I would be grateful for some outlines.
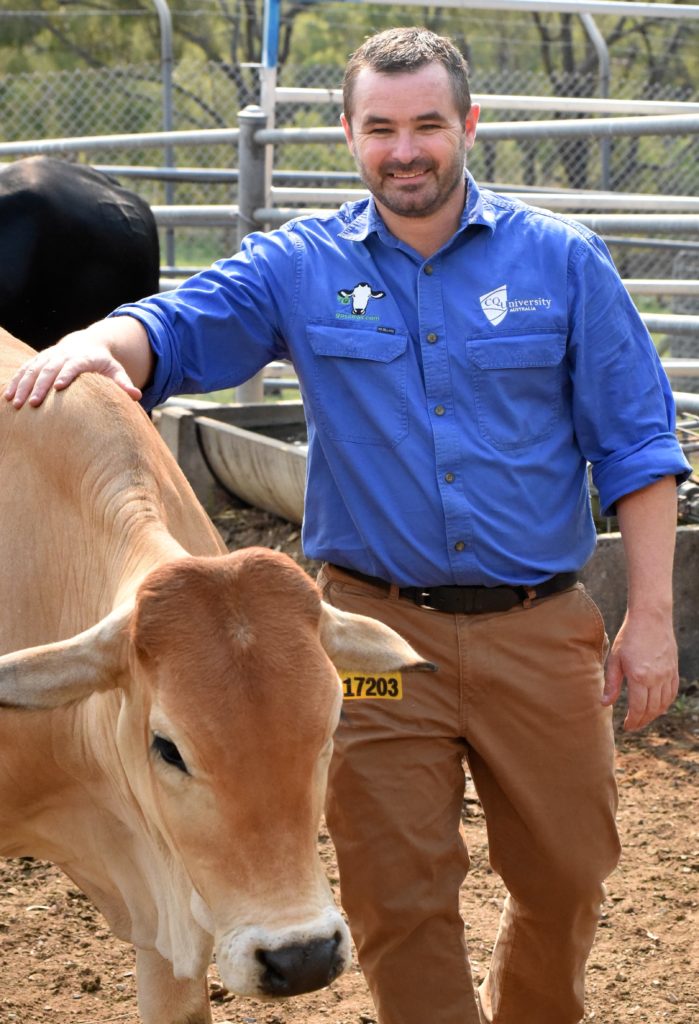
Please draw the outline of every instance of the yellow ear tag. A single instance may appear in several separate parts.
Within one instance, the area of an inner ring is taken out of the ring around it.
[[[396,672],[386,675],[374,675],[346,670],[338,670],[343,690],[343,700],[368,699],[403,700],[402,672]]]

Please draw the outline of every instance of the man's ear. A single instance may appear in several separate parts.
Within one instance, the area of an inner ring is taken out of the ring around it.
[[[341,124],[344,131],[348,147],[353,156],[354,154],[354,148],[352,132],[350,121],[343,112],[340,118]]]
[[[480,112],[480,104],[472,104],[466,117],[464,126],[466,139],[466,147],[467,151],[471,149],[475,141]]]

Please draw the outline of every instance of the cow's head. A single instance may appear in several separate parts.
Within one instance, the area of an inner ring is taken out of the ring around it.
[[[333,733],[340,713],[341,693],[336,667],[369,664],[379,673],[426,665],[405,642],[379,622],[335,610],[321,601],[317,588],[289,557],[262,549],[247,549],[221,558],[181,558],[151,572],[139,587],[135,602],[122,607],[91,629],[67,641],[0,657],[0,702],[7,705],[50,708],[119,686],[124,692],[117,725],[117,744],[125,774],[148,829],[156,831],[171,860],[191,881],[191,911],[199,925],[214,936],[219,970],[226,986],[240,994],[271,997],[293,995],[329,984],[349,961],[349,933],[335,906],[316,849]],[[177,951],[165,942],[159,951],[177,963]]]
[[[385,292],[381,290],[375,290],[367,282],[360,282],[351,289],[340,289],[337,294],[342,302],[349,302],[351,299],[352,309],[352,314],[356,316],[364,316],[370,299],[379,299],[385,297]]]

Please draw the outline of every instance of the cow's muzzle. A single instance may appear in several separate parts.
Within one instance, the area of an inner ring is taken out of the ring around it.
[[[260,981],[260,990],[265,996],[276,997],[295,996],[325,987],[341,974],[345,966],[345,958],[341,952],[342,936],[338,930],[331,938],[313,940],[307,943],[292,944],[276,949],[257,949],[254,956],[264,969]]]
[[[351,941],[347,925],[334,905],[328,905],[318,914],[275,928],[262,924],[230,928],[216,937],[216,961],[223,984],[235,994],[264,1000],[290,997],[319,989],[330,984],[346,969],[351,960]],[[265,913],[269,921],[272,915],[269,910]]]

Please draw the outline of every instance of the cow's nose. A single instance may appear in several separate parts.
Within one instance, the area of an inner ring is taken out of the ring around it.
[[[260,983],[262,994],[279,997],[293,996],[313,991],[328,985],[341,973],[344,967],[344,960],[338,951],[341,940],[341,933],[337,932],[329,939],[317,939],[305,944],[293,944],[272,950],[258,949],[255,956],[264,969]]]

